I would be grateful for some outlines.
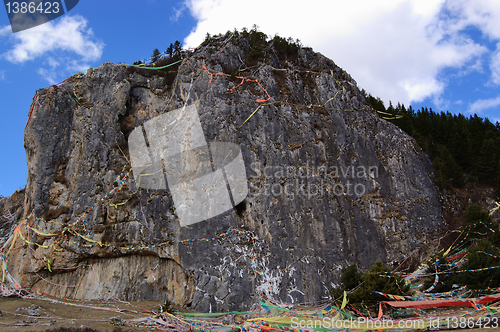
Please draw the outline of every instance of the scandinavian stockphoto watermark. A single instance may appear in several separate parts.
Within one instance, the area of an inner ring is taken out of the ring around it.
[[[286,196],[290,198],[297,197],[306,197],[309,199],[313,197],[332,196],[353,196],[360,197],[368,193],[370,188],[376,187],[376,180],[379,176],[379,170],[378,166],[368,166],[356,164],[344,165],[326,165],[328,164],[317,165],[309,161],[301,166],[286,166],[278,165],[274,166],[264,165],[255,162],[250,165],[252,175],[250,181],[254,195],[275,196]]]
[[[439,317],[434,321],[414,320],[402,320],[398,321],[381,319],[383,320],[372,320],[362,317],[355,319],[337,319],[332,317],[328,317],[321,319],[310,319],[293,317],[291,321],[292,322],[291,327],[297,329],[358,329],[362,330],[395,329],[423,329],[427,327],[439,327]]]
[[[479,318],[450,316],[452,317],[439,317],[426,320],[422,319],[407,319],[397,320],[385,319],[375,320],[362,317],[355,319],[337,319],[332,317],[328,317],[321,319],[312,319],[293,317],[291,320],[291,327],[297,329],[315,330],[324,329],[383,330],[401,329],[408,330],[412,330],[463,329],[469,328],[498,329],[499,325],[499,321],[498,317],[481,317]]]
[[[79,0],[53,0],[51,1],[45,0],[17,1],[3,0],[13,33],[19,32],[51,21],[63,15],[73,9],[78,4]]]
[[[172,195],[176,213],[180,220],[182,226],[191,225],[216,216],[231,209],[243,201],[247,197],[248,189],[245,166],[240,147],[235,144],[227,142],[207,142],[203,131],[195,104],[192,104],[163,114],[135,128],[128,137],[129,150],[133,173],[136,185],[141,188],[159,190],[168,188]]]

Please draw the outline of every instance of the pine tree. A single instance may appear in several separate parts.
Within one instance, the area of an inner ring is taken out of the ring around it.
[[[434,158],[433,162],[434,170],[434,181],[435,185],[441,189],[446,189],[447,187],[446,178],[444,174],[445,165],[442,159],[438,156],[438,157]]]
[[[487,184],[493,184],[496,174],[496,168],[498,161],[497,152],[497,148],[494,140],[490,138],[485,140],[484,139],[480,152],[476,171],[480,181]]]
[[[174,47],[172,43],[171,42],[169,46],[166,50],[166,54],[170,57],[172,57],[174,53]]]
[[[207,32],[206,37],[205,35],[205,39],[201,44],[201,46],[206,46],[210,43],[211,39],[211,35]],[[236,29],[235,30],[236,32]]]
[[[445,181],[452,186],[458,188],[463,187],[464,183],[463,172],[447,148],[443,146],[442,148],[441,155],[444,165],[444,172]]]
[[[156,62],[158,60],[160,53],[158,49],[156,47],[153,52],[153,54],[151,58],[152,60],[152,62]]]
[[[374,294],[374,291],[376,291],[388,294],[399,295],[408,295],[410,287],[404,281],[401,277],[389,273],[390,269],[384,266],[381,261],[376,261],[375,265],[372,266],[369,271],[362,274],[361,277],[362,284],[351,294],[349,298],[351,303],[359,303],[363,302],[369,305],[373,305],[380,301],[386,300],[386,298],[380,295]]]
[[[174,56],[181,57],[182,48],[182,44],[177,40],[176,40],[173,45]]]
[[[471,162],[471,158],[472,154],[470,141],[467,134],[461,129],[458,123],[454,123],[450,136],[449,145],[449,150],[452,155],[457,162],[464,171],[470,171]]]
[[[359,285],[361,281],[361,276],[359,272],[358,271],[357,266],[356,264],[352,264],[342,269],[341,282],[342,285],[345,290],[348,291],[353,289]]]
[[[463,270],[475,270],[498,266],[499,262],[498,258],[492,256],[499,256],[500,252],[497,248],[500,243],[494,240],[492,241],[484,239],[477,242],[477,244],[470,248],[467,257],[467,261],[459,268]],[[495,288],[500,286],[500,269],[487,269],[475,272],[467,273],[460,273],[459,276],[460,284],[468,287],[469,289],[476,290],[491,288]]]

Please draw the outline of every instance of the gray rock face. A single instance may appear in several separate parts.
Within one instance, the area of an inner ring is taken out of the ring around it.
[[[9,270],[22,285],[61,297],[169,301],[201,311],[247,310],[263,296],[289,303],[318,301],[328,296],[328,288],[339,280],[341,267],[353,263],[365,269],[378,260],[388,263],[402,258],[418,246],[433,238],[444,224],[436,191],[429,177],[432,169],[426,156],[414,150],[411,138],[393,125],[379,118],[367,105],[354,80],[330,60],[306,48],[300,49],[297,58],[288,61],[271,54],[250,69],[242,62],[249,49],[248,40],[227,43],[220,53],[221,41],[199,48],[179,65],[160,70],[136,69],[107,63],[82,75],[73,77],[59,87],[53,86],[42,90],[25,133],[28,171],[24,217],[34,214],[22,226],[25,232],[28,225],[37,231],[27,232],[33,251],[25,246],[11,255]],[[129,134],[162,114],[195,104],[206,142],[232,142],[240,147],[248,184],[248,195],[242,203],[209,219],[189,225],[183,225],[176,211],[171,189],[146,189],[138,186],[130,169]],[[245,69],[234,75],[235,68]],[[53,235],[42,236],[40,230]]]

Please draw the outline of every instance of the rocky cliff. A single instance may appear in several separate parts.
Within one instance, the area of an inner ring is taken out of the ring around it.
[[[432,171],[428,158],[417,150],[409,136],[371,111],[354,80],[331,60],[305,47],[283,53],[272,43],[265,43],[257,53],[251,36],[243,34],[210,39],[178,63],[167,67],[160,62],[148,69],[108,63],[38,92],[25,132],[28,172],[23,220],[4,247],[10,277],[19,284],[57,297],[168,301],[200,311],[223,311],[248,308],[264,296],[288,303],[316,302],[328,296],[328,288],[339,280],[341,267],[354,262],[365,269],[378,260],[388,263],[400,260],[421,244],[435,238],[443,224],[442,213],[435,188],[429,176]],[[226,146],[221,153],[215,152],[215,146]],[[226,159],[217,157],[227,152]]]

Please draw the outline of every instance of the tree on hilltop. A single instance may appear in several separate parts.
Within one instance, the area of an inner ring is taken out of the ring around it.
[[[173,53],[175,56],[179,57],[181,56],[182,48],[182,44],[177,40],[176,40],[173,45]]]
[[[153,52],[153,54],[151,58],[152,60],[152,62],[154,62],[158,60],[160,53],[158,49],[156,47]]]
[[[174,53],[174,47],[172,43],[171,42],[169,46],[166,50],[166,54],[170,57],[172,57]]]

